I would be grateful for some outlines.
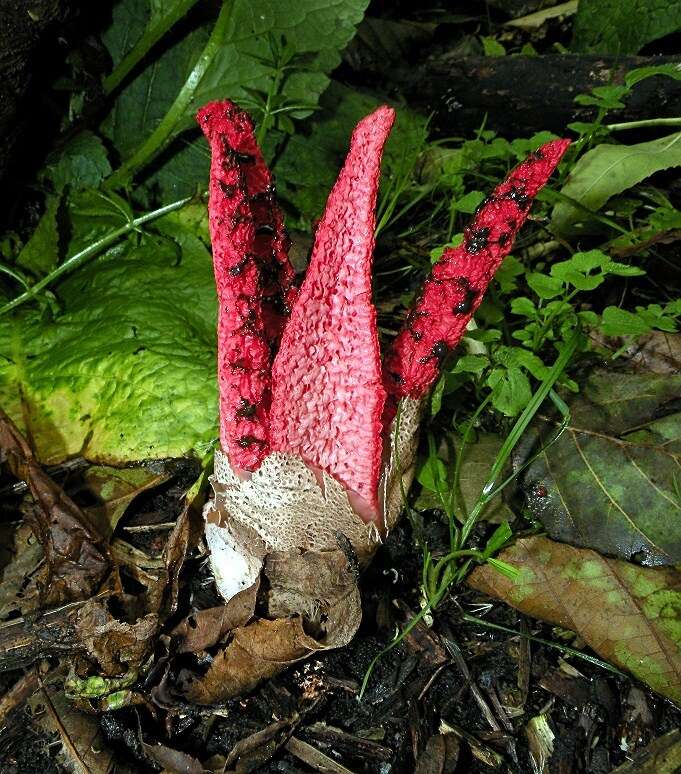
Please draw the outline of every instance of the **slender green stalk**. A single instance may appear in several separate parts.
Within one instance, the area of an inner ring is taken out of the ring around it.
[[[68,258],[59,266],[20,295],[0,308],[0,316],[13,310],[36,297],[40,292],[53,283],[59,278],[77,268],[125,235],[145,224],[186,205],[193,197],[186,197],[134,219],[91,244],[82,250]]]
[[[556,649],[564,653],[581,659],[601,668],[624,677],[626,677],[625,673],[608,663],[598,658],[584,653],[574,648],[531,635],[522,633],[508,627],[490,622],[466,613],[462,613],[462,619],[466,622],[474,624],[488,629],[500,631],[522,637],[530,641]]]
[[[128,160],[123,163],[106,181],[107,187],[116,187],[124,185],[142,168],[160,153],[172,138],[175,128],[184,117],[198,87],[205,74],[218,52],[224,44],[233,6],[232,0],[224,0],[220,13],[206,45],[185,83],[170,108],[157,127]]]
[[[197,0],[180,0],[166,13],[151,21],[140,38],[103,83],[104,94],[109,95],[122,83],[129,73],[133,70],[152,48],[171,28],[178,21],[196,4]]]
[[[465,544],[471,532],[476,525],[486,506],[496,492],[495,485],[509,457],[541,405],[548,396],[556,382],[565,369],[576,349],[581,331],[576,330],[550,370],[548,374],[523,411],[505,440],[493,464],[489,477],[473,510],[461,529],[460,546]]]
[[[646,119],[621,123],[607,124],[603,126],[612,132],[651,127],[664,126],[674,126],[681,125],[681,117],[666,117],[664,118]]]

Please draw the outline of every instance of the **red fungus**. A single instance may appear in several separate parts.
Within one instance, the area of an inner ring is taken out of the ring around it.
[[[511,250],[515,236],[528,215],[532,200],[548,180],[570,143],[560,138],[545,144],[514,169],[477,210],[472,224],[465,230],[463,243],[459,247],[446,249],[426,280],[421,294],[407,317],[406,325],[396,338],[384,362],[384,383],[389,399],[385,417],[386,425],[392,420],[398,399],[404,397],[421,398],[436,379],[442,359],[460,341],[473,314],[481,302],[488,286],[501,261]]]
[[[354,130],[346,162],[332,191],[317,231],[310,265],[282,337],[281,348],[274,362],[271,425],[271,449],[297,454],[310,465],[325,470],[360,497],[353,500],[356,508],[368,517],[376,508],[382,454],[381,419],[385,401],[375,311],[371,298],[371,273],[374,242],[375,208],[383,147],[394,121],[394,111],[385,105],[361,121]]]
[[[271,353],[280,338],[282,327],[295,294],[294,273],[287,256],[288,243],[283,224],[283,217],[275,202],[271,175],[256,144],[252,122],[246,113],[229,101],[206,104],[196,116],[209,142],[212,154],[209,194],[209,219],[219,306],[218,323],[218,375],[220,395],[220,437],[222,446],[234,467],[254,470],[269,451],[268,417],[271,394]]]

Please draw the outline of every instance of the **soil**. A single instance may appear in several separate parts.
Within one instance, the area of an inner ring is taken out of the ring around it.
[[[528,720],[546,712],[552,730],[554,750],[546,771],[608,773],[655,737],[681,724],[681,712],[634,682],[562,652],[561,645],[581,646],[573,636],[532,620],[523,620],[515,611],[474,591],[460,589],[438,610],[431,627],[420,624],[406,640],[380,657],[362,699],[357,699],[365,674],[375,656],[390,642],[397,625],[418,609],[421,562],[409,523],[404,519],[387,541],[362,579],[364,616],[361,630],[347,648],[318,655],[265,682],[249,696],[231,701],[218,712],[188,705],[152,712],[140,705],[101,715],[99,722],[104,741],[115,751],[116,771],[143,772],[162,770],[146,754],[140,742],[159,742],[203,761],[217,755],[227,757],[236,743],[282,721],[286,730],[267,745],[256,745],[249,766],[238,771],[291,772],[314,771],[282,744],[292,734],[356,774],[445,771],[468,772],[534,772],[527,732]],[[17,707],[4,724],[0,738],[0,773],[25,774],[65,771],[60,743],[43,732],[25,705]],[[190,598],[195,606],[210,607],[218,602],[206,562],[190,558],[183,568],[177,618],[187,613]],[[188,472],[183,470],[175,480],[138,498],[125,521],[127,525],[154,511],[175,515]],[[434,768],[430,738],[444,729],[461,740],[456,768]],[[526,642],[518,635],[485,629],[460,620],[462,610],[513,630],[555,642],[555,647]],[[0,675],[0,689],[8,690],[24,673],[17,670]],[[141,548],[151,551],[158,547],[147,533],[137,533]],[[441,532],[436,519],[430,522],[431,541]]]

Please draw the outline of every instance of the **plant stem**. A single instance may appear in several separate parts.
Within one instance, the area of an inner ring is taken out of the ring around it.
[[[184,117],[200,83],[213,60],[223,45],[233,6],[232,0],[224,0],[220,13],[205,47],[172,105],[157,127],[128,160],[123,163],[106,181],[107,187],[118,187],[126,184],[138,171],[152,160],[167,144],[172,138],[175,128]]]
[[[662,118],[646,119],[635,121],[603,125],[611,132],[650,127],[663,126],[674,126],[681,125],[681,117],[668,117]]]
[[[20,295],[0,308],[0,316],[20,306],[34,298],[38,293],[50,285],[62,276],[77,268],[101,251],[115,242],[121,237],[135,230],[144,224],[154,220],[166,214],[179,209],[191,201],[192,197],[186,197],[134,219],[91,244],[84,249],[68,258],[59,266]]]
[[[625,673],[604,661],[584,653],[574,648],[531,635],[522,633],[508,627],[490,622],[466,613],[462,613],[462,620],[488,629],[506,632],[561,651],[566,654],[580,658],[592,664],[624,677],[626,677]]]
[[[551,391],[555,383],[565,369],[576,349],[581,331],[576,330],[565,346],[544,380],[523,411],[505,440],[494,462],[489,477],[473,510],[461,529],[459,547],[463,547],[488,503],[496,493],[495,484],[500,475],[507,460],[543,402]]]
[[[112,72],[106,77],[103,83],[103,90],[105,95],[111,94],[124,80],[127,76],[175,23],[183,17],[196,4],[197,0],[178,0],[175,6],[171,7],[170,11],[149,24],[140,38]]]

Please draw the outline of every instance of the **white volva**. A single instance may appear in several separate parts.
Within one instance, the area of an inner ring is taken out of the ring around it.
[[[259,469],[244,481],[235,475],[225,455],[217,450],[213,480],[214,498],[206,507],[206,539],[211,552],[211,562],[218,589],[227,601],[257,580],[266,554],[273,551],[321,551],[339,549],[339,533],[349,540],[361,564],[367,563],[385,535],[393,526],[403,505],[403,493],[408,491],[413,474],[422,402],[403,398],[390,437],[390,454],[381,479],[382,524],[365,523],[351,507],[346,488],[326,473],[321,473],[321,481],[302,459],[291,454],[273,453],[266,457]]]

